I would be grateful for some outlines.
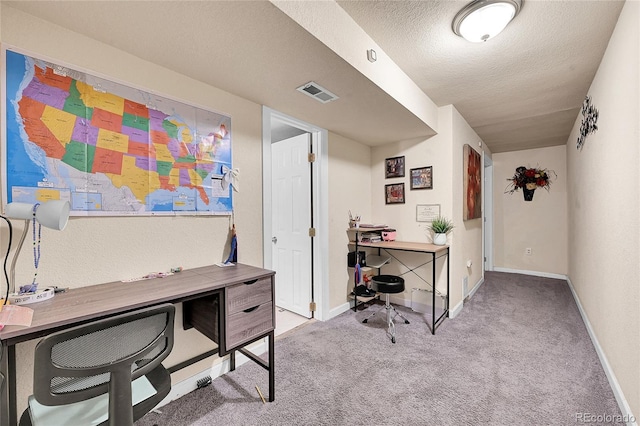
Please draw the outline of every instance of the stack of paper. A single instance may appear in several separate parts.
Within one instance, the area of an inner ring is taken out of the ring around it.
[[[0,330],[6,325],[11,325],[30,326],[32,321],[33,315],[33,309],[17,305],[5,305],[1,306],[0,315]]]

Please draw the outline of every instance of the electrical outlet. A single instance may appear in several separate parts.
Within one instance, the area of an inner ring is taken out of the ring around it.
[[[530,248],[525,248],[525,254],[528,255],[532,255],[532,249]]]

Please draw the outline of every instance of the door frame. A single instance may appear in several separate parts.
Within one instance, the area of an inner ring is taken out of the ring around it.
[[[484,152],[483,155],[483,169],[484,175],[482,193],[484,194],[483,199],[484,206],[483,213],[483,224],[482,228],[483,242],[483,278],[484,276],[484,271],[494,271],[493,246],[493,165],[493,159]]]
[[[289,125],[310,133],[311,137],[311,145],[316,158],[312,170],[312,211],[316,235],[312,240],[312,273],[313,277],[312,296],[317,308],[312,317],[321,320],[329,319],[328,263],[324,260],[329,258],[328,229],[328,136],[327,130],[279,112],[263,105],[262,110],[262,163],[263,171],[262,175],[263,193],[263,263],[265,268],[272,269],[272,192],[271,151],[271,120],[275,118]],[[275,278],[277,284],[277,274]]]

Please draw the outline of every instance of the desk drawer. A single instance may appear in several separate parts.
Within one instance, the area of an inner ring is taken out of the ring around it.
[[[227,315],[230,315],[272,301],[272,281],[270,277],[249,281],[245,283],[238,284],[228,288],[226,293],[227,301]]]
[[[265,334],[274,329],[273,312],[273,305],[270,301],[254,308],[234,313],[228,316],[226,327],[226,350],[230,350],[254,338]]]

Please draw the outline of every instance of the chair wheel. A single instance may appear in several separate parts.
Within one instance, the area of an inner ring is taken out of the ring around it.
[[[409,324],[411,323],[407,320],[405,320],[405,324]]]
[[[368,321],[368,319],[364,319],[363,321],[362,319],[362,323],[367,323]]]
[[[394,343],[395,345],[396,341],[395,337],[392,337],[391,341],[392,339],[392,343]]]

